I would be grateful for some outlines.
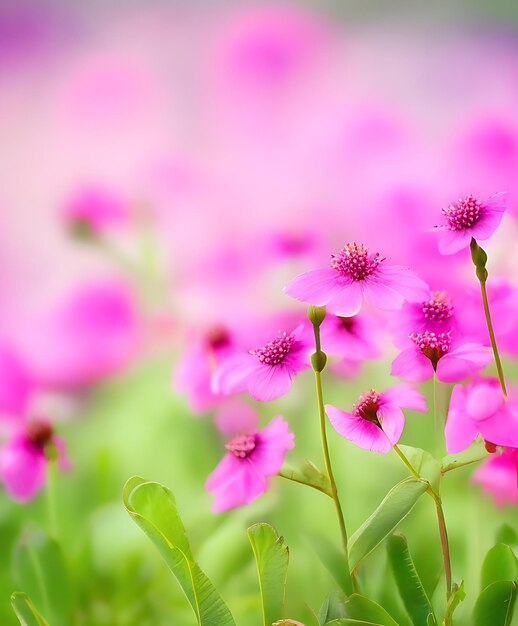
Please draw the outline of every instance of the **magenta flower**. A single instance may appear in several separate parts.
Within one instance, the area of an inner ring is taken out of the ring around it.
[[[216,370],[229,356],[234,354],[236,350],[234,335],[225,326],[215,325],[204,333],[202,337],[195,340],[178,362],[174,375],[174,385],[178,391],[187,395],[190,408],[193,412],[203,412],[217,405],[221,400],[223,395],[212,390],[211,385],[211,378]]]
[[[419,382],[431,378],[435,372],[439,381],[446,382],[457,382],[469,375],[474,374],[489,364],[493,358],[491,349],[476,343],[461,342],[451,331],[437,333],[428,331],[411,333],[409,345],[394,359],[391,369],[391,374],[412,382]]]
[[[379,253],[369,254],[368,250],[363,244],[349,243],[336,255],[332,256],[330,268],[312,270],[296,277],[285,288],[285,292],[295,299],[318,306],[325,306],[329,312],[345,317],[355,316],[360,310],[364,299],[377,308],[388,310],[394,310],[400,308],[404,301],[422,301],[428,297],[429,287],[411,269],[401,266],[383,265],[384,260]]]
[[[253,430],[235,435],[226,445],[227,453],[209,477],[206,483],[206,489],[215,496],[212,508],[212,512],[220,512],[249,503],[256,499],[268,489],[268,478],[278,473],[283,463],[286,451],[294,447],[294,436],[289,430],[288,424],[281,416],[277,416],[262,430]]]
[[[43,487],[45,483],[48,460],[45,448],[52,443],[58,451],[58,465],[63,472],[71,467],[65,452],[64,442],[54,435],[51,425],[47,421],[39,420],[28,424],[24,430],[15,434],[0,451],[0,479],[3,483],[9,496],[14,500],[23,503],[32,500]]]
[[[452,392],[445,431],[447,448],[448,452],[455,453],[464,450],[479,434],[486,440],[498,446],[506,446],[518,448],[518,394],[515,389],[510,389],[511,394],[507,400],[503,398],[499,382],[496,378],[488,378],[474,381],[465,386],[456,385]]]
[[[472,238],[476,240],[487,240],[494,232],[499,225],[506,209],[505,204],[505,194],[501,192],[491,196],[485,203],[479,200],[471,194],[452,203],[448,207],[441,209],[447,223],[435,226],[431,229],[441,233],[438,243],[440,254],[449,255],[469,246]]]
[[[406,345],[409,335],[415,332],[421,333],[428,331],[436,334],[443,333],[453,330],[456,325],[456,318],[454,314],[454,308],[450,298],[444,291],[431,291],[427,299],[421,302],[410,303],[408,302],[403,305],[400,311],[395,314],[391,324],[391,328],[396,346]]]
[[[0,420],[13,419],[25,414],[34,391],[34,384],[25,366],[11,346],[4,344],[0,346]]]
[[[65,207],[63,217],[71,231],[78,234],[102,234],[110,230],[121,228],[128,224],[130,216],[128,207],[123,201],[111,192],[105,189],[97,187],[86,187],[71,198]]]
[[[351,317],[344,317],[332,315],[327,315],[320,328],[322,348],[325,353],[350,361],[356,362],[379,357],[381,351],[382,335],[379,323],[371,317],[362,314]]]
[[[358,402],[350,413],[342,411],[331,405],[326,405],[326,412],[335,430],[344,437],[361,448],[387,454],[398,441],[404,428],[405,421],[401,406],[423,412],[427,410],[426,400],[423,395],[409,385],[399,384],[379,393],[373,390],[366,392],[360,396]]]
[[[486,493],[492,495],[496,504],[501,506],[507,504],[518,504],[518,449],[507,448],[502,454],[491,454],[481,465],[475,472],[473,476],[473,481],[481,485]]]
[[[227,395],[236,392],[247,391],[255,400],[266,401],[273,400],[287,393],[290,389],[292,380],[296,374],[310,365],[309,356],[310,348],[303,337],[303,327],[299,326],[291,333],[279,331],[278,336],[262,346],[228,358],[217,370],[213,379],[213,391]]]

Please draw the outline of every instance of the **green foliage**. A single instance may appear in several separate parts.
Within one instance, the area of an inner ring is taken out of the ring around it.
[[[512,550],[508,545],[502,544],[497,544],[490,549],[485,558],[482,566],[481,575],[481,591],[493,583],[499,581],[516,581],[518,578],[518,562]]]
[[[326,536],[321,533],[311,533],[311,545],[323,564],[346,595],[350,589],[350,580],[346,574],[346,567],[344,561],[344,553]]]
[[[409,616],[415,626],[420,626],[425,623],[431,613],[432,617],[434,612],[420,579],[409,551],[407,540],[403,535],[395,534],[388,539],[387,548],[390,563],[392,567],[394,575],[399,592]]]
[[[46,621],[36,609],[29,598],[25,593],[16,592],[11,595],[11,603],[14,611],[19,621],[21,626],[49,626],[48,622]]]
[[[282,538],[271,525],[264,523],[258,523],[248,528],[247,532],[254,554],[257,566],[261,595],[264,626],[269,626],[275,621],[282,617],[289,558],[289,551]]]
[[[373,601],[359,594],[353,594],[346,599],[345,607],[346,617],[381,626],[398,626],[397,622],[393,619],[385,609]]]
[[[199,626],[234,626],[235,623],[229,610],[209,580],[193,559],[190,547],[183,524],[178,513],[174,496],[168,489],[158,483],[150,482],[138,477],[132,477],[126,484],[123,491],[124,504],[129,515],[154,543],[181,586],[195,613]]]
[[[388,535],[392,533],[399,524],[409,513],[419,498],[429,486],[426,481],[413,478],[406,478],[393,487],[377,508],[351,537],[349,543],[349,558],[351,570],[356,568],[364,557],[371,553]]]
[[[428,452],[422,449],[409,446],[401,445],[399,447],[413,467],[421,477],[429,482],[436,493],[438,490],[441,477],[441,464]]]
[[[24,531],[15,548],[12,563],[14,577],[18,585],[29,595],[37,609],[42,611],[54,626],[70,626],[72,613],[71,590],[68,573],[60,546],[41,529],[31,527]]]
[[[299,467],[293,467],[286,465],[284,465],[281,471],[281,475],[292,480],[312,487],[332,497],[331,485],[327,476],[319,470],[317,466],[310,461],[306,461]]]
[[[491,584],[481,592],[476,602],[473,612],[473,626],[508,626],[511,622],[517,590],[517,583],[513,581],[504,581],[500,580]]]
[[[320,626],[323,626],[332,620],[336,620],[338,618],[346,617],[346,603],[347,599],[345,595],[339,591],[332,591],[325,599],[318,613],[318,619]]]

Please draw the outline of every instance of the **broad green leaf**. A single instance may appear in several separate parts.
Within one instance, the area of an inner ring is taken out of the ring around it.
[[[14,549],[12,563],[14,577],[17,583],[28,595],[36,608],[43,613],[53,626],[70,626],[72,619],[72,601],[69,577],[62,551],[57,542],[40,529],[35,527],[25,529]]]
[[[371,600],[358,594],[353,594],[347,598],[345,605],[346,613],[346,617],[364,622],[376,624],[380,626],[398,626],[398,624],[383,607]]]
[[[344,564],[345,554],[328,537],[320,533],[313,532],[310,536],[311,546],[315,551],[322,563],[333,577],[344,593],[348,594],[352,592],[351,583],[351,577],[347,576],[345,562]]]
[[[447,455],[443,458],[441,463],[442,467],[442,473],[446,473],[455,469],[474,464],[481,461],[487,457],[487,452],[483,441],[477,440],[467,449],[459,453],[451,454]]]
[[[473,612],[473,626],[508,626],[512,618],[517,589],[517,583],[510,581],[497,581],[485,588],[480,594],[476,602]]]
[[[11,596],[11,603],[14,611],[19,621],[21,626],[49,626],[48,622],[42,617],[32,604],[29,598],[25,593],[19,592],[14,592]]]
[[[289,556],[289,551],[282,538],[272,526],[266,523],[257,523],[246,530],[255,556],[257,567],[261,596],[264,626],[269,626],[275,621],[282,617]]]
[[[293,467],[286,465],[284,465],[279,473],[282,476],[296,482],[310,486],[332,497],[332,492],[330,483],[328,477],[318,469],[316,465],[309,461],[305,461],[301,467]]]
[[[429,486],[425,480],[419,480],[412,477],[404,479],[393,487],[378,507],[351,537],[349,541],[349,558],[351,570],[356,568],[362,559],[369,554],[390,534],[395,530],[398,525],[409,513],[417,501]]]
[[[346,609],[345,607],[347,598],[341,591],[332,591],[325,599],[318,613],[318,619],[320,626],[322,626],[333,620],[347,616]]]
[[[177,510],[174,497],[170,490],[159,484],[135,477],[127,482],[123,490],[124,504],[129,515],[154,543],[181,586],[195,613],[199,626],[236,626],[231,613],[212,584],[193,559],[184,527]]]
[[[426,622],[428,615],[433,614],[433,609],[422,584],[410,554],[406,538],[402,535],[396,534],[389,537],[387,544],[387,548],[389,559],[394,575],[399,592],[409,616],[415,626],[421,626]]]
[[[481,591],[493,583],[499,581],[514,581],[518,579],[518,565],[517,560],[512,550],[508,545],[502,544],[497,544],[488,551],[483,563],[481,573]]]
[[[503,543],[507,545],[517,547],[518,545],[518,533],[515,528],[505,523],[498,529],[496,536],[496,543]]]
[[[325,626],[382,626],[381,624],[348,618],[341,618],[327,623]]]
[[[441,475],[441,464],[429,453],[423,449],[402,445],[400,447],[411,464],[420,476],[429,482],[432,487],[435,491],[438,491]]]

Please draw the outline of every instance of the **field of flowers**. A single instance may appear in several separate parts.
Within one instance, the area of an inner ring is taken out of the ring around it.
[[[34,626],[517,626],[518,556],[518,22],[504,2],[489,17],[483,4],[417,10],[396,2],[393,15],[381,3],[227,2],[13,3],[0,9],[0,382],[0,625]]]

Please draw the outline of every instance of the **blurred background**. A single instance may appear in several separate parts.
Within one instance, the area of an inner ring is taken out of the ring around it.
[[[363,241],[394,262],[412,266],[434,288],[462,295],[474,281],[467,256],[441,257],[429,230],[440,218],[440,208],[459,196],[508,191],[509,214],[488,247],[494,275],[512,282],[516,275],[518,196],[518,9],[506,0],[449,3],[369,2],[8,2],[0,0],[0,408],[6,439],[30,414],[47,417],[66,444],[72,468],[55,479],[51,506],[45,490],[24,505],[0,493],[0,622],[15,625],[8,598],[19,585],[11,557],[29,525],[54,526],[69,567],[74,624],[93,626],[192,624],[191,608],[152,546],[129,519],[121,504],[122,485],[133,474],[162,482],[174,490],[200,564],[219,589],[241,625],[260,621],[255,568],[244,528],[256,521],[271,521],[286,538],[292,557],[288,587],[289,615],[308,624],[333,582],[312,548],[311,530],[336,538],[334,512],[318,493],[301,494],[297,485],[275,482],[270,493],[246,508],[214,516],[203,484],[223,454],[223,440],[212,422],[217,399],[199,404],[175,373],[189,348],[217,324],[304,310],[282,294],[283,284],[298,272],[322,265],[347,241]],[[503,522],[516,526],[516,507],[499,507],[469,481],[470,470],[461,470],[445,483],[444,503],[452,541],[455,580],[466,579],[467,592],[476,595],[480,562]],[[359,450],[330,434],[350,528],[356,528],[404,473],[397,460]],[[259,409],[263,423],[282,413],[296,434],[295,460],[320,460],[310,372],[302,372],[289,395]],[[396,350],[385,336],[380,359],[328,378],[327,400],[345,408],[366,388],[390,386],[389,363]],[[431,503],[421,501],[404,526],[427,589],[435,589],[441,560],[430,562],[426,542],[438,542]],[[394,586],[381,552],[367,567],[373,589],[390,604]],[[427,447],[433,434],[432,420],[415,415],[408,418],[403,443]],[[459,608],[459,623],[469,624],[469,608]],[[440,397],[445,411],[448,391]]]

